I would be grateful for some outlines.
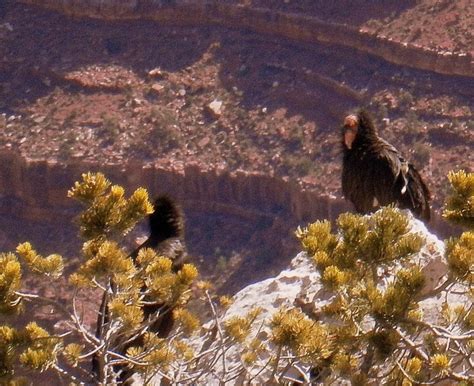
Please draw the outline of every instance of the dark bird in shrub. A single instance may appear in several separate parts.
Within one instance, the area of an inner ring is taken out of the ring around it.
[[[181,269],[187,258],[187,254],[184,241],[184,216],[179,206],[169,197],[164,195],[157,198],[154,202],[154,212],[148,217],[150,234],[146,241],[130,254],[134,263],[141,248],[151,248],[160,256],[165,256],[173,261],[172,270],[176,273]],[[164,304],[154,304],[152,305],[145,305],[143,309],[145,320],[160,309],[161,316],[150,327],[150,331],[157,333],[159,337],[164,338],[169,334],[173,326],[172,310]]]
[[[357,212],[362,213],[369,213],[381,206],[393,204],[402,209],[409,209],[416,217],[428,222],[430,218],[430,192],[415,167],[405,159],[395,147],[379,137],[372,119],[368,112],[364,110],[360,110],[345,117],[342,133],[343,156],[342,179],[342,190],[345,198],[352,202]]]
[[[154,211],[148,218],[150,234],[146,241],[131,253],[130,256],[135,264],[139,251],[143,248],[151,248],[159,255],[171,259],[173,263],[172,268],[173,272],[178,272],[183,266],[187,259],[187,254],[184,239],[184,217],[180,207],[169,196],[163,195],[157,198],[154,202]],[[155,333],[161,338],[167,337],[171,331],[174,323],[172,306],[162,303],[150,302],[150,299],[144,299],[150,303],[143,306],[144,321],[153,320],[147,330]],[[102,336],[104,330],[109,322],[108,298],[107,293],[104,293],[99,312],[97,323],[96,336]],[[143,345],[144,333],[132,340],[128,340],[125,344],[117,344],[118,349],[123,355],[127,350],[130,347]],[[130,370],[124,367],[115,366],[114,368],[116,373],[120,373],[120,382],[124,382],[133,374]],[[94,357],[92,362],[93,372],[96,376],[99,374],[99,367],[98,358]]]

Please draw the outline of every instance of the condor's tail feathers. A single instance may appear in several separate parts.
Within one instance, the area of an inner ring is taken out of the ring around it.
[[[181,209],[175,201],[167,195],[161,195],[154,200],[154,212],[149,216],[150,238],[157,240],[164,240],[172,238],[177,238],[182,239],[184,236],[184,217]]]

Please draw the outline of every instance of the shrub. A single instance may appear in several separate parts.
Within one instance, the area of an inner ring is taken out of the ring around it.
[[[264,373],[269,384],[298,381],[331,383],[346,380],[354,384],[432,384],[442,381],[469,384],[474,374],[472,361],[474,320],[472,302],[452,304],[452,294],[472,300],[474,253],[474,174],[461,171],[448,175],[453,188],[443,215],[470,229],[446,244],[447,273],[434,289],[425,290],[425,277],[419,263],[414,259],[426,242],[419,234],[411,232],[409,219],[396,208],[386,207],[370,216],[346,213],[339,216],[334,231],[330,221],[317,221],[296,232],[303,249],[317,270],[325,293],[325,302],[313,304],[312,313],[293,307],[282,307],[273,315],[263,318],[261,309],[257,307],[224,317],[226,310],[233,303],[229,297],[221,297],[220,304],[210,295],[210,283],[199,282],[196,286],[210,307],[210,321],[204,326],[186,308],[197,273],[194,266],[186,264],[176,273],[171,271],[172,261],[149,250],[141,250],[135,264],[120,246],[121,238],[143,217],[152,211],[146,190],[139,188],[127,199],[123,188],[112,184],[101,174],[86,174],[69,192],[69,196],[84,204],[85,208],[80,217],[80,231],[84,240],[82,265],[68,277],[73,288],[70,303],[66,304],[23,290],[22,280],[25,269],[51,283],[65,275],[63,259],[58,255],[42,256],[28,243],[20,244],[15,253],[0,253],[0,312],[4,321],[0,328],[0,382],[15,382],[18,367],[40,372],[53,371],[75,383],[90,382],[109,384],[118,380],[114,365],[126,365],[141,375],[146,384],[156,375],[172,384],[200,384],[216,378],[220,383],[251,382]],[[149,331],[144,336],[140,345],[130,347],[123,355],[115,350],[116,342],[133,339],[147,327],[143,315],[144,295],[175,306],[173,314],[179,325],[170,336],[162,338]],[[110,328],[98,337],[90,331],[77,311],[76,303],[79,296],[91,289],[109,296]],[[69,324],[66,334],[58,335],[32,321],[22,327],[14,327],[9,321],[16,314],[29,307],[31,302],[55,307]],[[440,295],[444,298],[442,309],[434,319],[423,316],[422,303]],[[97,379],[88,370],[92,355],[101,357],[102,367]],[[201,346],[185,338],[196,329],[203,339]],[[233,351],[241,360],[230,363],[226,360]],[[299,379],[288,373],[290,369],[298,369]],[[74,341],[65,341],[69,334]]]

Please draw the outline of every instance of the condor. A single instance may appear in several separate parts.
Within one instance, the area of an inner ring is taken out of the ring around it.
[[[379,137],[372,119],[368,112],[363,109],[354,114],[346,116],[342,131],[343,158],[342,175],[342,190],[345,198],[352,202],[357,212],[362,213],[370,213],[379,207],[394,204],[399,208],[408,209],[417,217],[427,222],[430,218],[430,193],[418,172],[413,165],[406,161],[397,149],[386,141]]]

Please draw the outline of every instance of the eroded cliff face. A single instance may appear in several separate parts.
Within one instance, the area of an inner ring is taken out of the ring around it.
[[[229,173],[224,171],[202,171],[197,166],[189,165],[181,171],[164,169],[153,166],[136,163],[100,165],[86,162],[70,162],[66,165],[56,161],[27,159],[13,152],[3,152],[0,157],[0,195],[21,202],[25,212],[16,214],[26,219],[37,220],[48,218],[53,218],[54,214],[69,210],[73,203],[67,196],[67,192],[85,171],[101,171],[114,183],[121,184],[129,190],[142,186],[147,188],[152,194],[167,193],[172,195],[182,202],[185,208],[210,212],[226,213],[239,216],[250,221],[260,215],[289,217],[293,220],[303,223],[318,218],[333,218],[343,210],[349,210],[349,205],[342,200],[324,196],[318,196],[313,192],[303,190],[293,183],[280,178],[244,172]],[[13,206],[4,206],[1,210],[5,215],[14,210]]]
[[[0,213],[4,221],[0,227],[0,247],[8,251],[35,234],[39,250],[47,235],[52,251],[77,256],[79,239],[64,252],[56,249],[77,237],[77,227],[70,222],[81,209],[67,197],[67,191],[84,171],[102,171],[115,183],[124,185],[128,191],[143,185],[153,194],[166,192],[176,197],[186,210],[190,248],[202,259],[201,272],[215,268],[222,251],[227,261],[226,275],[219,271],[218,277],[232,292],[285,266],[298,249],[293,233],[297,226],[323,218],[334,219],[342,211],[350,210],[351,206],[341,199],[303,188],[297,182],[263,173],[264,158],[258,165],[251,157],[254,172],[230,171],[218,168],[221,164],[187,156],[156,164],[145,161],[129,161],[132,157],[120,147],[131,142],[131,136],[120,137],[114,149],[103,132],[107,125],[99,110],[116,114],[118,122],[124,119],[125,125],[117,130],[121,136],[131,127],[145,130],[132,132],[137,136],[148,135],[147,124],[160,122],[152,114],[155,106],[173,106],[179,119],[186,118],[183,128],[190,131],[202,117],[201,110],[221,92],[220,86],[208,85],[209,78],[226,78],[228,89],[246,90],[247,96],[270,85],[268,93],[255,97],[254,107],[242,112],[253,117],[249,124],[252,132],[258,123],[269,123],[277,114],[263,114],[260,104],[273,101],[272,90],[280,90],[275,84],[286,84],[279,92],[283,97],[278,103],[292,111],[311,115],[320,102],[319,111],[339,119],[346,105],[364,102],[362,89],[333,76],[333,72],[319,72],[305,61],[300,65],[275,62],[271,56],[256,67],[252,77],[239,77],[240,69],[248,70],[248,63],[256,63],[252,55],[240,63],[239,58],[243,51],[262,53],[262,48],[268,45],[269,38],[231,54],[222,62],[224,67],[237,63],[227,79],[219,70],[221,61],[209,62],[213,71],[196,71],[202,63],[196,58],[213,56],[208,52],[197,50],[184,62],[182,71],[158,71],[163,79],[154,78],[147,65],[160,67],[161,59],[135,65],[134,71],[126,70],[134,65],[126,55],[143,56],[155,46],[143,46],[138,54],[127,52],[120,66],[113,67],[115,55],[104,69],[97,65],[104,54],[103,42],[110,35],[80,29],[64,34],[64,24],[56,23],[58,18],[70,23],[72,19],[16,3],[9,15],[30,14],[30,18],[6,19],[2,27],[11,44],[5,44],[6,72],[1,87],[6,104],[2,107],[18,116],[0,116],[0,122],[5,128],[1,141],[9,151],[0,152]],[[328,42],[355,46],[360,32],[344,33],[344,28],[310,18],[232,6],[228,4],[160,1],[28,1],[77,16],[89,16],[105,19],[154,19],[164,24],[213,25],[229,26],[302,41]],[[315,167],[322,166],[317,162],[338,161],[333,136],[325,137],[317,135],[316,144],[327,155],[312,162]],[[326,168],[311,186],[324,184],[334,188],[322,190],[336,195],[339,184],[337,169]],[[220,133],[234,133],[234,127],[242,123],[237,114],[229,114]],[[78,35],[86,42],[93,41],[88,54],[78,46],[67,46]],[[430,228],[443,235],[450,229],[436,215]],[[213,131],[203,131],[202,137],[188,136],[186,142],[213,141]],[[174,58],[175,45],[181,45],[189,36],[179,35],[169,44],[170,58]],[[191,39],[182,49],[186,51],[193,45],[207,46],[212,39]],[[189,103],[198,84],[204,84],[203,100]],[[49,30],[49,26],[56,26],[45,38],[29,39],[39,28]],[[353,50],[341,49],[334,66],[338,67]],[[137,43],[136,31],[125,26],[124,40],[133,35],[130,45]],[[156,87],[161,97],[145,98],[147,86]],[[277,120],[285,130],[282,135],[290,132],[293,126],[281,116]],[[226,106],[237,106],[241,100],[226,94]],[[83,108],[85,116],[73,122],[67,120]],[[67,158],[55,153],[55,146],[67,150]],[[66,43],[51,42],[53,36],[60,36]],[[188,84],[186,99],[180,93],[184,84]],[[288,149],[281,154],[295,154],[301,150]],[[383,88],[392,74],[381,77]],[[69,88],[79,88],[81,92],[69,95]],[[286,50],[280,55],[292,57],[293,50]],[[158,162],[154,152],[145,159]],[[286,87],[295,79],[299,80],[296,86]],[[130,84],[134,85],[137,98],[130,91]],[[355,67],[363,66],[366,61],[356,61]],[[268,126],[258,133],[267,136]],[[223,152],[222,159],[228,159],[230,152]],[[148,31],[139,37],[148,41]],[[32,25],[26,32],[19,26]],[[240,81],[234,84],[230,77],[237,77]],[[32,46],[42,47],[38,50],[29,51]],[[80,146],[71,146],[71,138]],[[98,20],[99,25],[113,25]],[[68,50],[81,52],[72,56]],[[271,73],[262,80],[261,73]],[[243,256],[241,260],[231,258],[236,255]],[[63,163],[52,159],[68,159]],[[33,91],[25,85],[38,87]],[[43,160],[29,159],[33,155]],[[57,104],[59,115],[54,117]],[[42,150],[35,152],[37,143]],[[333,185],[327,181],[331,174]],[[292,59],[298,63],[301,56]]]
[[[3,202],[17,202],[17,205],[4,204],[0,209],[3,215],[13,214],[28,220],[50,220],[60,213],[74,211],[74,202],[67,197],[67,192],[85,171],[101,171],[114,183],[121,184],[130,192],[140,186],[147,188],[151,194],[168,193],[181,202],[185,209],[236,216],[248,222],[256,221],[263,217],[285,221],[288,225],[308,223],[320,219],[334,219],[342,212],[351,210],[350,204],[341,198],[322,196],[315,192],[303,189],[294,182],[275,177],[260,174],[240,172],[232,173],[216,170],[203,172],[198,166],[188,165],[182,170],[172,170],[136,163],[102,165],[81,161],[62,164],[56,161],[27,159],[13,152],[3,151],[0,155],[0,195],[4,198]],[[451,229],[436,213],[429,226],[443,235]]]
[[[18,0],[24,3],[33,4],[73,16],[99,18],[107,20],[122,20],[145,19],[173,25],[219,25],[233,28],[246,29],[259,33],[277,36],[305,42],[321,42],[346,46],[380,57],[393,63],[449,75],[458,75],[472,77],[474,73],[474,61],[469,53],[458,53],[426,48],[415,44],[397,42],[385,36],[376,34],[366,30],[340,24],[328,23],[309,16],[278,12],[267,9],[238,6],[221,2],[208,2],[149,0]]]

